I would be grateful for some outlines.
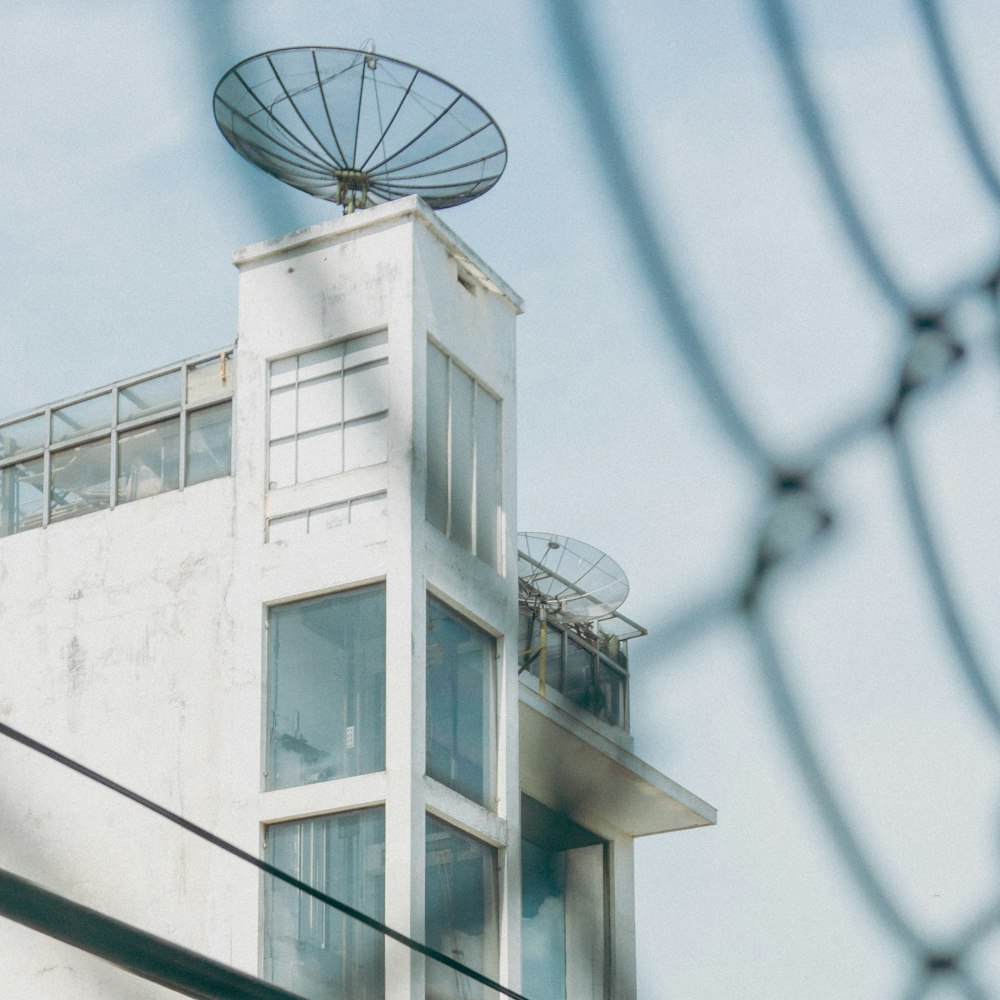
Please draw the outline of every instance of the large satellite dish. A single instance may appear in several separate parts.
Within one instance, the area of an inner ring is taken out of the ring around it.
[[[522,586],[544,606],[548,615],[570,622],[591,622],[611,617],[627,597],[629,590],[627,578],[616,562],[595,547],[565,536],[543,533],[518,533],[519,566],[518,573]]]
[[[299,47],[269,51],[241,61],[223,76],[214,93],[214,114],[221,132],[238,152],[264,171],[300,190],[343,206],[346,212],[417,193],[435,210],[462,204],[488,191],[499,179],[506,165],[506,142],[498,126],[479,104],[444,80],[410,64],[369,51],[328,47]]]

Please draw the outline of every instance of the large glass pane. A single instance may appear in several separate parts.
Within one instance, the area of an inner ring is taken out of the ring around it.
[[[155,424],[119,434],[118,441],[118,479],[116,503],[122,503],[154,495],[179,488],[179,418],[175,417]]]
[[[272,391],[270,396],[269,431],[269,437],[271,441],[295,435],[296,427],[296,389],[294,385],[286,388]]]
[[[386,361],[373,365],[345,372],[344,395],[344,420],[351,420],[388,410],[388,366]]]
[[[493,782],[495,747],[495,642],[493,638],[434,598],[429,598],[427,614],[426,686],[427,708],[427,775],[481,804],[491,808],[494,798]]]
[[[45,414],[39,414],[0,427],[0,459],[7,458],[42,448],[45,443]]]
[[[566,649],[563,680],[560,689],[573,703],[595,715],[600,715],[599,695],[596,682],[596,653],[585,647],[571,636],[567,635]]]
[[[98,396],[52,411],[52,442],[56,443],[110,426],[112,414],[110,393],[104,393]]]
[[[546,849],[527,840],[521,842],[522,883],[522,992],[534,1000],[566,1000],[566,858],[564,852]]]
[[[474,445],[473,406],[474,383],[471,377],[453,364],[450,372],[452,400],[451,421],[451,514],[450,537],[472,552],[473,449]]]
[[[296,480],[296,443],[294,437],[271,445],[269,451],[269,467],[268,476],[270,489],[293,485]]]
[[[341,375],[333,375],[305,383],[300,383],[298,387],[298,430],[300,433],[342,422],[343,417],[342,400],[343,383]]]
[[[461,832],[429,815],[426,824],[425,932],[427,944],[491,978],[496,978],[498,969],[498,855],[496,849]],[[431,960],[426,960],[426,997],[431,1000],[488,1000],[486,987],[451,969]]]
[[[593,833],[573,821],[569,816],[552,810],[528,796],[521,795],[522,992],[534,1000],[603,1000],[605,996],[605,962],[607,927],[607,910],[605,876],[605,843]]]
[[[386,357],[388,348],[388,335],[386,329],[375,333],[353,338],[344,343],[344,367],[351,367],[377,359]]]
[[[63,520],[93,511],[110,507],[110,438],[104,438],[97,441],[53,453],[51,457],[50,521]]]
[[[475,424],[476,440],[476,554],[491,567],[498,568],[498,555],[497,546],[500,504],[500,455],[499,451],[500,407],[498,401],[481,389],[477,387]]]
[[[145,415],[179,406],[181,399],[181,371],[175,371],[125,387],[119,388],[118,395],[118,420],[124,422]]]
[[[444,354],[432,344],[428,344],[427,365],[427,479],[426,518],[429,523],[444,533],[447,529],[448,495],[448,361]]]
[[[343,429],[338,425],[301,436],[298,440],[296,482],[306,482],[343,471]]]
[[[8,535],[31,528],[41,526],[44,506],[43,477],[43,458],[37,458],[5,467],[0,472],[0,536]]]
[[[388,457],[388,422],[387,415],[383,414],[353,422],[344,426],[344,469],[361,468],[385,462]]]
[[[609,664],[599,660],[598,664],[599,678],[597,701],[598,709],[596,713],[598,717],[612,725],[624,727],[626,723],[624,715],[624,707],[626,700],[625,677]]]
[[[384,766],[385,628],[384,586],[374,586],[273,608],[269,614],[268,677],[267,788],[281,788],[382,770]]]
[[[297,377],[297,356],[271,361],[270,369],[271,383],[271,389],[293,385]]]
[[[191,485],[215,478],[231,475],[231,452],[232,434],[231,401],[223,404],[188,413],[187,421],[187,445],[185,483]]]
[[[341,371],[342,367],[343,348],[341,344],[335,346],[316,349],[298,356],[299,366],[298,378],[300,382]]]
[[[384,946],[380,934],[279,880],[266,877],[264,901],[264,974],[273,982],[309,1000],[328,1000],[333,997],[348,997],[354,1000],[382,1000],[384,991]],[[301,821],[277,824],[268,828],[266,858],[274,866],[337,899],[379,920],[384,918],[384,867],[385,833],[384,811],[380,808],[369,808]]]
[[[224,359],[214,358],[190,367],[187,372],[187,404],[192,405],[232,394],[235,374],[235,359],[230,355]]]

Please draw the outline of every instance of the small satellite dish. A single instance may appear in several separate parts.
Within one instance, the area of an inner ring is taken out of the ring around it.
[[[560,535],[522,532],[518,534],[519,565],[518,574],[523,587],[537,595],[549,615],[570,622],[591,622],[611,617],[626,599],[629,589],[627,578],[621,568],[608,556],[594,547],[580,541]]]
[[[219,81],[214,94],[214,114],[221,132],[237,152],[272,176],[316,197],[342,205],[347,212],[416,193],[434,209],[446,208],[472,200],[495,186],[506,165],[506,142],[498,126],[481,106],[453,85],[415,66],[376,53],[371,44],[366,50],[325,47],[284,48],[255,55],[233,66]]]

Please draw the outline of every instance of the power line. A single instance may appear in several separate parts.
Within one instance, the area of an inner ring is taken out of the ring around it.
[[[5,723],[0,722],[0,734],[56,762],[139,805],[246,863],[308,895],[385,936],[424,956],[440,963],[513,1000],[529,1000],[526,997],[440,951],[423,944],[344,902],[321,891],[160,805],[32,738]]]

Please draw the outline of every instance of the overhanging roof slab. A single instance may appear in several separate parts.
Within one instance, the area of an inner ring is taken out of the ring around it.
[[[597,732],[524,685],[520,686],[519,714],[521,791],[599,834],[611,830],[637,837],[715,824],[717,810],[622,747]]]

